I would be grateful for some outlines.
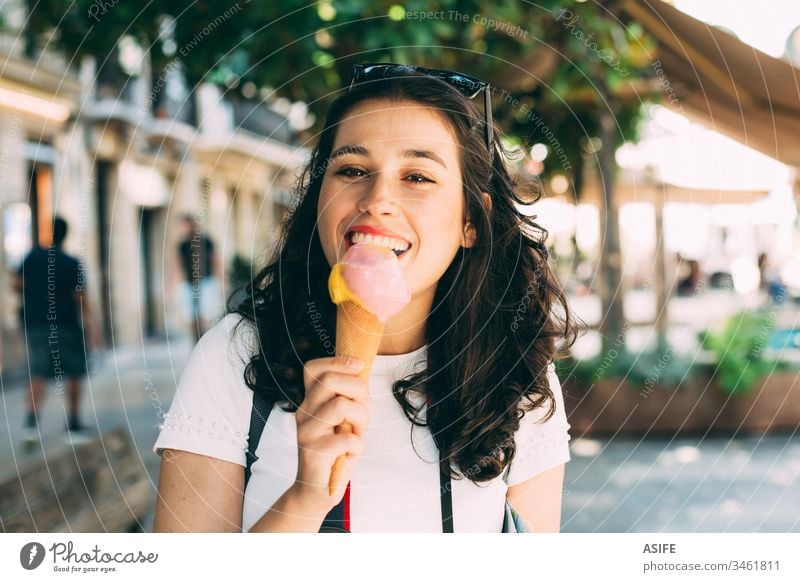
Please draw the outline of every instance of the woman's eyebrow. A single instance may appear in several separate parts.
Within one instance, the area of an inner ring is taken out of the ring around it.
[[[405,150],[401,155],[405,158],[424,158],[429,159],[441,165],[447,170],[447,166],[441,157],[440,157],[435,153],[431,151],[427,150],[423,150],[409,149],[411,150]]]
[[[441,165],[447,170],[447,166],[442,158],[432,151],[428,150],[409,149],[402,152],[402,157],[411,159],[418,158],[422,158],[429,159]],[[370,154],[369,150],[363,145],[345,145],[334,150],[330,155],[330,159],[333,160],[342,155],[351,154],[368,157]]]
[[[359,145],[346,145],[336,149],[331,153],[330,158],[332,160],[342,155],[349,154],[353,154],[365,156],[369,156],[369,152],[365,146]]]

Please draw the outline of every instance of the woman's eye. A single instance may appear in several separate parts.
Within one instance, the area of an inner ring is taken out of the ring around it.
[[[418,183],[433,182],[433,180],[431,180],[425,176],[421,174],[412,174],[408,176],[407,175],[406,179],[414,183]]]
[[[336,174],[337,175],[349,178],[358,178],[362,177],[367,176],[367,172],[361,169],[353,167],[346,167],[337,171]]]

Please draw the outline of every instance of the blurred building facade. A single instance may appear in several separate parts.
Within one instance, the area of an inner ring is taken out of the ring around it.
[[[13,1],[0,8],[5,26],[0,35],[0,147],[0,241],[0,312],[2,316],[1,369],[24,367],[25,353],[19,323],[20,300],[11,287],[12,276],[34,244],[49,245],[53,215],[64,216],[71,226],[64,248],[84,262],[88,297],[107,346],[129,345],[149,336],[183,333],[177,288],[181,278],[178,257],[180,215],[194,214],[201,230],[213,240],[224,268],[223,296],[232,293],[231,266],[261,263],[273,242],[298,169],[308,154],[298,145],[286,118],[267,107],[262,100],[233,97],[215,85],[205,84],[189,91],[178,66],[152,71],[146,53],[122,42],[117,52],[101,63],[92,58],[68,63],[63,56],[36,48],[23,32],[24,11]]]

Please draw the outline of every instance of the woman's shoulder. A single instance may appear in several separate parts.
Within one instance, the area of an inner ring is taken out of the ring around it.
[[[538,426],[538,430],[542,431],[562,433],[567,431],[569,427],[566,414],[563,392],[560,380],[556,372],[554,364],[550,363],[546,368],[546,372],[549,388],[552,395],[552,400],[547,399],[544,403],[528,413],[529,417],[526,424],[533,424]],[[551,403],[552,403],[553,413],[549,415]]]
[[[154,447],[155,452],[168,448],[184,450],[241,464],[245,464],[244,453],[252,403],[252,392],[244,381],[244,368],[247,361],[247,342],[251,329],[247,321],[242,321],[242,315],[229,314],[207,331],[193,349],[186,363],[169,410],[163,417],[164,421],[159,437]]]
[[[229,363],[238,368],[249,361],[257,347],[257,331],[252,320],[238,313],[228,313],[202,336],[195,349],[200,350],[205,354],[214,354],[221,357],[225,355]]]
[[[515,436],[517,451],[510,467],[507,483],[513,485],[523,481],[551,467],[569,460],[569,428],[560,381],[555,371],[554,364],[549,364],[546,370],[550,390],[553,396],[553,413],[548,418],[549,401],[525,413]]]
[[[254,339],[256,335],[252,322],[239,314],[232,313],[226,315],[205,333],[194,347],[185,366],[178,389],[178,394],[198,396],[198,393],[219,394],[224,391],[231,395],[249,394],[250,390],[244,382],[244,372],[254,353]]]
[[[222,317],[219,321],[205,332],[200,341],[213,342],[227,342],[234,338],[234,336],[239,334],[240,329],[246,332],[250,332],[254,331],[254,324],[250,319],[239,313],[231,312]]]

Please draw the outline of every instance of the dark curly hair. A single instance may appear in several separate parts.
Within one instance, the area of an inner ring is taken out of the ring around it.
[[[229,297],[228,310],[255,324],[259,344],[245,369],[245,382],[253,391],[262,392],[289,412],[296,411],[304,397],[303,366],[309,360],[332,355],[331,341],[335,324],[335,307],[328,296],[327,281],[331,269],[324,256],[316,224],[319,195],[340,121],[355,105],[370,99],[415,102],[436,110],[449,125],[459,145],[466,213],[476,226],[476,245],[460,249],[438,284],[425,332],[427,347],[427,369],[395,382],[392,392],[414,426],[427,426],[450,462],[452,477],[468,476],[473,482],[487,481],[503,473],[515,455],[514,435],[525,412],[545,405],[548,419],[554,412],[554,397],[548,383],[547,368],[556,355],[559,340],[570,344],[576,337],[564,293],[548,261],[545,230],[519,211],[517,204],[529,204],[540,196],[539,188],[520,189],[504,166],[509,154],[500,144],[497,130],[491,155],[485,143],[482,111],[450,85],[432,77],[410,72],[393,78],[359,84],[333,102],[317,144],[297,186],[296,203],[282,224],[281,237],[270,263],[243,289]],[[428,403],[424,420],[410,395],[421,394]],[[484,205],[483,191],[491,196],[491,208]]]

